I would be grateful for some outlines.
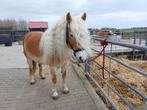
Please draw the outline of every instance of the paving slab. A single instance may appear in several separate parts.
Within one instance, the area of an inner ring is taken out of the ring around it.
[[[0,66],[0,68],[27,68],[28,66],[26,62],[26,59],[23,53],[23,49],[22,45],[13,45],[15,46],[8,47],[4,47],[0,46],[0,63],[1,61]]]

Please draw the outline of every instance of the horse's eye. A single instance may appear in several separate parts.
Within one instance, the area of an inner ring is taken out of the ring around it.
[[[70,37],[73,37],[72,33],[71,35],[70,33]]]

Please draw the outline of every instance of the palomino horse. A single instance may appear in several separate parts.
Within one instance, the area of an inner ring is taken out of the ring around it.
[[[79,62],[85,62],[91,53],[90,46],[90,37],[87,29],[85,23],[86,18],[86,14],[85,12],[82,16],[78,15],[71,15],[69,12],[68,14],[64,16],[58,21],[54,27],[45,31],[44,33],[40,32],[30,32],[26,34],[23,41],[24,53],[27,59],[29,66],[30,80],[30,84],[34,84],[35,82],[35,75],[36,65],[38,62],[39,66],[39,73],[42,79],[46,78],[42,72],[42,64],[49,65],[52,78],[52,95],[53,99],[58,97],[58,93],[56,89],[56,84],[57,82],[56,71],[59,66],[61,69],[62,76],[63,80],[63,93],[67,93],[70,91],[69,90],[66,83],[67,69],[66,71],[67,65],[68,63],[73,54],[73,52],[75,56]]]

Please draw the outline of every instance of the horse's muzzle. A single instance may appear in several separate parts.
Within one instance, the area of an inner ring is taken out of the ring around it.
[[[86,51],[83,49],[78,49],[74,51],[74,56],[75,56],[79,63],[83,63],[86,62],[87,58],[88,60],[88,55]]]

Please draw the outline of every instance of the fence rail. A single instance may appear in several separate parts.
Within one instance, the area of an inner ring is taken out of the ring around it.
[[[126,47],[139,50],[146,51],[147,51],[147,46],[140,46],[132,44],[128,44],[120,42],[113,41],[111,40],[107,40],[108,43],[115,45]],[[97,36],[92,36],[93,39],[97,41],[103,41],[105,39],[99,38],[95,37]]]

